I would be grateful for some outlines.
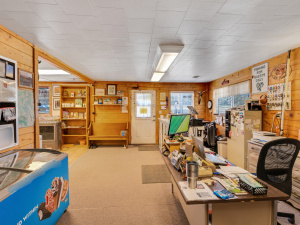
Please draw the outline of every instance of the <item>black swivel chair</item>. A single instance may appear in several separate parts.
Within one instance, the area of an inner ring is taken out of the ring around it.
[[[295,139],[287,138],[271,141],[265,144],[262,148],[259,157],[257,167],[257,177],[280,190],[290,196],[292,191],[292,170],[300,148],[300,141]],[[278,212],[276,216],[283,217],[287,217],[289,222],[293,224],[295,223],[295,215],[290,213],[286,213]]]

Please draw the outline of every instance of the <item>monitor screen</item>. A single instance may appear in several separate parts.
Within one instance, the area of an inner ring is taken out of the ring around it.
[[[171,115],[169,127],[169,136],[181,133],[188,132],[189,126],[189,124],[191,116],[190,114],[181,114],[177,115]]]

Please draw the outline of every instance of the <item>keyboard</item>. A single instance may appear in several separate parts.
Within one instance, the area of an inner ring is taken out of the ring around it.
[[[206,158],[214,164],[221,165],[227,165],[227,162],[226,162],[217,156],[216,156],[212,154],[206,153],[205,156],[206,154]]]

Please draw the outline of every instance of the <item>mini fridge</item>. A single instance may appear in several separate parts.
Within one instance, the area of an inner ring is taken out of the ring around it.
[[[69,185],[68,162],[68,155],[57,150],[45,149],[19,149],[0,154],[0,224],[10,225],[8,224],[16,225],[55,224],[61,216],[66,210],[69,204]]]

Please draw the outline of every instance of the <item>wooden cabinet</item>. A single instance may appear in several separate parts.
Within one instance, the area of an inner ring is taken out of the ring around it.
[[[60,90],[61,95],[60,100],[60,119],[62,122],[62,130],[63,144],[77,144],[80,142],[84,142],[85,140],[86,145],[88,141],[87,136],[87,129],[89,125],[89,85],[61,85]]]

